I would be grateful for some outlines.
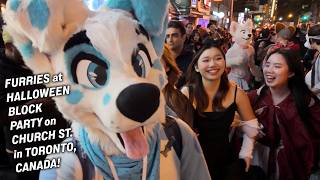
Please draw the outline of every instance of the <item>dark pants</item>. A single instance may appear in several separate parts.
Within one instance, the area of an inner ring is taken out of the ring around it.
[[[212,174],[212,179],[215,180],[267,180],[266,176],[262,169],[256,166],[252,166],[250,167],[248,172],[245,172],[245,165],[246,167],[244,160],[240,159],[235,161],[234,162],[227,166],[223,169],[221,168],[216,169]]]

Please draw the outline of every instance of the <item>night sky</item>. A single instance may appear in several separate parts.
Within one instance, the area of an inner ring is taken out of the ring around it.
[[[289,13],[292,13],[294,17],[297,17],[297,15],[301,15],[304,13],[308,12],[310,9],[310,7],[312,0],[278,0],[278,6],[277,17],[279,17],[281,16],[286,20]],[[306,4],[310,5],[305,9],[302,9],[302,5],[308,5]]]

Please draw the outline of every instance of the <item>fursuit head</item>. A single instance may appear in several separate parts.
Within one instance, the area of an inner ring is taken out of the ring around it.
[[[253,24],[251,19],[249,19],[244,23],[238,23],[234,21],[231,22],[230,29],[230,34],[232,35],[234,42],[241,46],[248,46],[252,42],[253,34],[252,35]]]
[[[167,0],[148,1],[141,3],[136,0],[126,1],[113,1],[105,4],[109,6],[96,11],[90,11],[81,0],[8,0],[4,14],[7,30],[13,37],[14,43],[22,55],[26,65],[36,74],[45,73],[55,74],[63,73],[63,81],[58,84],[49,84],[48,86],[67,84],[71,86],[71,93],[67,96],[55,97],[58,108],[63,114],[65,118],[72,121],[72,125],[75,137],[79,136],[79,129],[84,129],[91,143],[97,143],[109,155],[125,155],[131,159],[140,159],[148,154],[148,131],[146,127],[152,127],[166,120],[164,108],[165,103],[161,90],[167,81],[160,62],[160,54],[164,40],[167,6]]]
[[[230,72],[228,75],[229,80],[233,81],[243,89],[247,91],[250,90],[250,85],[252,77],[254,77],[256,81],[261,81],[262,73],[259,67],[255,65],[254,57],[255,51],[252,45],[251,46],[253,36],[252,32],[253,26],[252,20],[249,19],[244,23],[231,22],[230,33],[233,37],[234,43],[228,50],[226,54],[226,63],[227,67],[230,67]]]

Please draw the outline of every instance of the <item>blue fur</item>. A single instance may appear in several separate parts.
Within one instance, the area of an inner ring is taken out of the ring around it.
[[[101,148],[97,143],[93,143],[89,140],[87,130],[83,127],[79,127],[79,141],[84,151],[88,156],[90,160],[104,178],[105,179],[112,179],[112,173],[106,158],[105,153],[101,149]],[[150,180],[159,179],[160,151],[160,123],[157,124],[149,134],[147,139],[149,147],[149,151],[147,159],[148,159],[147,166],[147,179]],[[142,160],[134,160],[130,159],[126,156],[120,155],[114,155],[109,157],[113,163],[116,168],[116,172],[120,179],[132,180],[136,180],[141,179],[141,173],[143,166]]]
[[[150,0],[117,0],[119,1],[113,0],[109,0],[106,4],[109,8],[122,9],[128,11],[133,11],[135,16],[138,20],[140,24],[144,27],[151,37],[153,44],[158,56],[162,55],[165,34],[167,26],[167,16],[165,17],[167,9],[168,0],[156,0],[158,1]]]
[[[162,65],[159,59],[157,59],[154,63],[152,67],[152,68],[162,71],[163,67],[162,69]]]
[[[164,22],[164,16],[166,13],[167,8],[168,0],[147,1],[135,0],[131,0],[132,7],[135,15],[139,21],[147,31],[148,33],[152,35],[156,35],[163,31],[161,26],[162,26]]]
[[[164,86],[165,79],[164,78],[162,74],[160,76],[159,74],[159,79],[160,87],[163,88]]]
[[[32,42],[30,41],[26,43],[21,45],[22,46],[18,46],[19,48],[19,50],[24,60],[28,60],[32,58],[33,56],[34,50],[33,52]]]
[[[92,3],[93,10],[94,8],[95,10],[98,9],[99,9],[99,8],[103,2],[103,0],[94,0]]]
[[[139,21],[151,36],[152,41],[155,49],[159,57],[162,54],[165,34],[167,26],[167,17],[163,17],[166,15],[168,0],[156,0],[158,1],[151,0],[147,1],[147,0],[142,1],[140,0],[131,0],[131,3],[133,7],[135,16],[136,16]]]
[[[66,51],[64,56],[65,60],[65,63],[68,70],[68,72],[67,72],[69,77],[72,77],[71,67],[72,61],[76,55],[80,52],[85,52],[83,53],[91,54],[96,56],[100,59],[107,63],[107,64],[110,69],[110,64],[108,60],[99,52],[92,46],[87,44],[79,44]],[[110,77],[110,72],[108,69],[107,76],[108,77]],[[109,81],[109,79],[108,79],[105,85],[107,85]]]
[[[110,101],[111,100],[111,96],[108,94],[106,94],[103,99],[103,105],[107,105]]]
[[[164,21],[162,30],[161,31],[159,36],[152,36],[152,42],[155,50],[158,56],[161,56],[163,52],[163,48],[165,41],[166,32],[168,21],[168,17],[166,17]]]
[[[132,10],[132,6],[130,1],[126,0],[110,0],[106,1],[105,5],[110,8],[113,9],[120,9],[128,11],[131,11]]]
[[[10,4],[10,9],[13,11],[17,11],[17,10],[21,3],[21,0],[11,0],[9,6]]]
[[[78,90],[73,90],[75,91],[71,91],[71,93],[67,96],[66,97],[67,102],[71,104],[78,104],[84,96],[83,93]]]
[[[28,6],[28,12],[29,16],[32,26],[38,28],[39,30],[43,30],[47,26],[50,14],[48,5],[47,4],[45,0],[32,0]]]

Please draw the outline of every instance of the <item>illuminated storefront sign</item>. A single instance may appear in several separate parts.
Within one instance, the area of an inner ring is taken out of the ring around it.
[[[197,6],[197,1],[199,0],[192,0],[191,3],[191,7],[196,8]]]

